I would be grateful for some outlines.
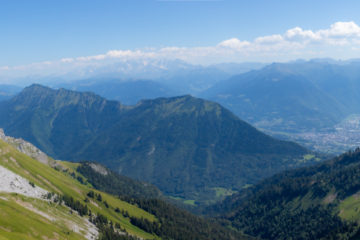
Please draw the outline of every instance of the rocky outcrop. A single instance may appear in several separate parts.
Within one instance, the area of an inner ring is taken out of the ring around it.
[[[40,162],[54,167],[56,164],[57,166],[56,161],[47,156],[47,155],[35,146],[32,144],[20,138],[16,138],[8,136],[5,135],[4,130],[0,128],[0,140],[2,140],[16,148],[19,151],[39,161]]]
[[[105,176],[108,175],[108,170],[107,172],[106,168],[99,164],[93,163],[91,163],[89,164],[92,169],[96,172],[100,174]]]
[[[23,195],[34,198],[44,198],[44,197],[48,192],[45,190],[35,185],[24,178],[5,168],[1,166],[0,167],[0,192],[5,192],[22,194]]]

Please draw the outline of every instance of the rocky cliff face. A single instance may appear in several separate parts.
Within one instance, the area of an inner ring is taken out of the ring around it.
[[[48,191],[45,190],[37,186],[33,185],[26,179],[5,168],[0,165],[0,192],[2,192],[15,193],[34,198],[44,198],[48,192]]]
[[[16,138],[8,136],[6,136],[4,130],[0,128],[0,139],[13,146],[19,151],[37,160],[42,163],[52,166],[56,166],[56,161],[47,156],[47,155],[35,146],[32,144],[20,138]]]

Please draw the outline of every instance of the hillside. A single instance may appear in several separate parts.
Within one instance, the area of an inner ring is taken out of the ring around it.
[[[207,222],[203,219],[195,216],[181,209],[174,207],[167,201],[165,201],[160,198],[148,198],[149,195],[140,190],[141,191],[135,191],[144,195],[132,194],[134,191],[128,191],[129,186],[124,186],[124,183],[129,184],[129,181],[123,181],[123,176],[106,169],[106,171],[98,171],[96,168],[92,167],[93,163],[83,163],[75,169],[80,173],[97,189],[117,196],[121,199],[137,206],[156,216],[160,223],[160,228],[156,226],[149,224],[145,221],[139,221],[135,219],[131,219],[133,224],[140,226],[144,229],[158,233],[163,237],[165,232],[167,237],[170,236],[175,239],[188,239],[192,237],[196,239],[202,238],[204,235],[213,239],[252,239],[252,238],[225,228],[224,228],[213,219],[208,219]]]
[[[54,158],[75,161],[89,160],[101,163],[118,172],[140,180],[152,183],[167,195],[192,200],[209,200],[223,197],[225,193],[238,190],[247,184],[253,184],[263,178],[283,170],[306,164],[315,160],[314,156],[303,158],[307,150],[294,143],[274,139],[260,132],[218,104],[189,96],[185,96],[142,101],[134,106],[126,106],[114,101],[108,101],[92,93],[81,93],[62,89],[54,90],[38,85],[32,85],[10,100],[0,104],[0,124],[7,134],[30,141]]]
[[[360,216],[359,212],[360,202],[358,195],[360,190],[360,149],[353,151],[311,167],[285,172],[265,180],[261,183],[228,198],[222,204],[212,207],[213,213],[218,211],[221,219],[228,220],[227,224],[250,235],[266,239],[357,239],[360,235]]]
[[[28,156],[15,149],[12,145],[18,146],[19,141],[12,138],[7,138],[11,145],[0,139],[0,233],[1,239],[100,239],[104,240],[111,239],[118,239],[122,240],[129,239],[209,239],[209,235],[215,239],[248,239],[241,235],[226,229],[217,224],[192,215],[176,208],[159,200],[153,199],[159,203],[157,207],[147,204],[146,208],[135,202],[150,201],[143,198],[134,198],[134,194],[117,197],[95,189],[85,176],[75,170],[81,165],[72,163],[52,160],[56,164],[51,166]],[[137,188],[138,183],[127,181],[131,183],[135,192],[142,188]],[[162,212],[166,211],[166,217],[173,220],[164,222]]]
[[[156,221],[154,216],[135,206],[119,200],[110,195],[94,190],[98,194],[102,194],[102,201],[94,200],[89,201],[87,197],[87,193],[93,190],[88,184],[82,184],[75,178],[80,176],[67,167],[65,163],[58,163],[59,168],[55,169],[23,154],[19,152],[9,145],[0,140],[0,163],[2,180],[6,179],[9,181],[1,181],[0,206],[2,213],[0,235],[5,239],[24,238],[29,239],[50,238],[57,237],[61,239],[94,239],[98,234],[99,229],[84,216],[91,213],[93,217],[102,215],[114,223],[118,223],[124,231],[136,236],[146,238],[155,239],[156,236],[146,232],[130,223],[130,219],[114,212],[114,208],[118,208],[128,212],[130,216],[144,217],[151,221]],[[79,205],[77,206],[86,206],[87,213],[71,213],[70,207],[72,206],[71,201]],[[87,237],[86,234],[94,232],[93,237]],[[106,202],[112,207],[106,208],[104,202]],[[19,219],[23,224],[19,225]],[[60,168],[61,165],[61,170],[55,170]],[[7,182],[10,184],[6,187]]]
[[[83,175],[91,183],[94,188],[107,192],[115,196],[119,196],[131,198],[150,199],[164,199],[164,197],[159,189],[149,183],[137,181],[125,176],[116,173],[99,164],[95,163],[87,162],[82,162],[77,166],[76,171]]]

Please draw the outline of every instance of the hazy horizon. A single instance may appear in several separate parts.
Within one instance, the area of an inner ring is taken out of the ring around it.
[[[1,11],[2,37],[0,44],[2,55],[0,59],[0,82],[11,83],[12,79],[22,77],[32,77],[78,75],[95,71],[100,68],[110,68],[112,72],[116,66],[136,63],[146,66],[155,62],[156,67],[162,68],[161,62],[180,60],[190,64],[207,66],[227,62],[241,63],[246,62],[258,62],[265,63],[294,61],[298,59],[329,58],[340,60],[358,58],[360,51],[360,18],[356,10],[360,5],[357,1],[301,1],[292,2],[259,0],[245,3],[240,1],[229,0],[215,1],[144,0],[128,1],[81,1],[49,2],[41,0],[33,2],[21,1],[3,3]],[[16,10],[16,15],[10,14]]]

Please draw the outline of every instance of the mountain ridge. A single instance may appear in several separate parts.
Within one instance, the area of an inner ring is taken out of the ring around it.
[[[144,100],[133,106],[126,106],[114,101],[108,101],[95,94],[74,92],[62,89],[54,90],[37,85],[32,85],[10,100],[0,104],[0,125],[9,134],[32,142],[45,152],[58,159],[68,159],[74,161],[88,160],[102,163],[118,172],[137,179],[153,183],[167,194],[189,198],[200,198],[195,194],[200,188],[206,199],[212,199],[215,193],[214,188],[238,189],[247,184],[252,184],[264,177],[285,169],[305,164],[303,156],[309,152],[297,144],[275,139],[260,132],[218,104],[187,95],[178,97]],[[310,159],[310,163],[316,159]]]

